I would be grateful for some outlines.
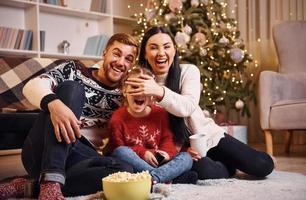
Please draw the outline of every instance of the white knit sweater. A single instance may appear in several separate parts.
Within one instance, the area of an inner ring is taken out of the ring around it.
[[[200,96],[201,88],[200,77],[200,73],[199,69],[195,66],[191,64],[181,64],[181,73],[180,84],[181,94],[174,92],[165,86],[164,87],[167,76],[167,74],[157,76],[156,79],[158,84],[163,86],[165,90],[164,96],[162,100],[157,103],[164,108],[170,113],[179,117],[184,117],[185,122],[190,129],[193,134],[204,134],[208,135],[207,145],[209,149],[217,145],[220,139],[224,137],[224,129],[216,124],[213,119],[205,117],[199,105]]]

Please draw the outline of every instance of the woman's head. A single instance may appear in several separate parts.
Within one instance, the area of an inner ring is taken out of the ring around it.
[[[159,75],[165,74],[169,72],[171,67],[178,64],[178,55],[176,49],[175,42],[169,31],[165,28],[161,27],[153,27],[147,31],[144,36],[140,47],[139,62],[141,66],[144,66],[152,70],[154,74]]]
[[[179,94],[181,93],[180,86],[181,69],[179,65],[179,60],[178,53],[176,49],[174,38],[172,37],[170,32],[166,28],[160,27],[152,27],[146,32],[140,45],[139,62],[140,65],[152,70],[155,75],[168,74],[165,82],[165,86],[175,92]],[[174,135],[174,140],[176,143],[181,145],[187,143],[190,132],[184,121],[183,117],[178,117],[170,113],[169,114],[169,120],[171,129]]]
[[[129,94],[130,89],[138,89],[134,86],[127,84],[125,84],[125,81],[129,78],[137,78],[141,76],[142,75],[148,75],[153,77],[154,76],[151,71],[145,68],[137,66],[136,66],[129,70],[129,71],[125,77],[123,78],[122,87],[123,94],[125,98],[125,103],[128,107],[128,111],[134,116],[144,116],[148,114],[149,114],[148,108],[147,108],[150,103],[151,105],[152,97],[150,96],[142,95],[134,96]]]

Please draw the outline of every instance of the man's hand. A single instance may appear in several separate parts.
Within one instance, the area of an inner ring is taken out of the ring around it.
[[[155,156],[154,155],[151,151],[146,151],[144,155],[144,160],[148,163],[154,167],[158,167],[158,162]]]
[[[57,99],[48,103],[48,108],[50,113],[50,117],[54,128],[55,134],[56,137],[59,142],[61,142],[63,138],[67,144],[72,143],[70,142],[75,142],[76,138],[80,138],[81,136],[79,126],[81,123],[76,117],[69,107],[66,106],[61,100]]]

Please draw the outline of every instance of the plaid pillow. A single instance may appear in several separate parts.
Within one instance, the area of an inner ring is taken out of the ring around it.
[[[27,110],[31,110],[35,109],[25,98],[22,93],[22,89],[25,83],[30,79],[48,70],[55,66],[52,59],[39,59],[37,58],[25,60],[26,61],[20,63],[21,59],[11,58],[1,58],[0,61],[0,108],[7,108],[14,109],[22,111]]]
[[[0,58],[0,106],[1,110],[9,109],[21,111],[27,111],[36,109],[25,99],[22,93],[22,89],[25,83],[32,78],[37,76],[53,68],[63,62],[66,62],[67,60],[62,59],[36,58],[29,59],[21,58]],[[95,64],[95,61],[85,60],[83,61],[75,60],[75,63],[89,67]]]

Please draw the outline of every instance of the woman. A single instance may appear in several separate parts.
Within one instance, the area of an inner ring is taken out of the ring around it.
[[[130,78],[125,82],[135,87],[130,93],[132,95],[151,95],[155,97],[159,105],[163,107],[169,112],[170,124],[171,128],[174,133],[174,139],[179,148],[183,147],[188,141],[189,134],[203,133],[209,136],[207,145],[209,150],[206,157],[201,158],[197,152],[190,148],[188,150],[195,161],[193,165],[193,170],[197,171],[200,179],[221,178],[226,178],[234,175],[237,169],[253,176],[260,177],[264,177],[271,173],[274,167],[273,159],[266,153],[257,151],[242,143],[224,132],[224,130],[211,119],[205,117],[201,109],[198,104],[200,97],[200,72],[196,66],[189,64],[179,64],[178,52],[177,52],[174,39],[166,29],[161,27],[153,27],[145,33],[141,45],[139,60],[139,64],[152,70],[156,77],[156,81],[149,76],[143,75],[139,78]]]

